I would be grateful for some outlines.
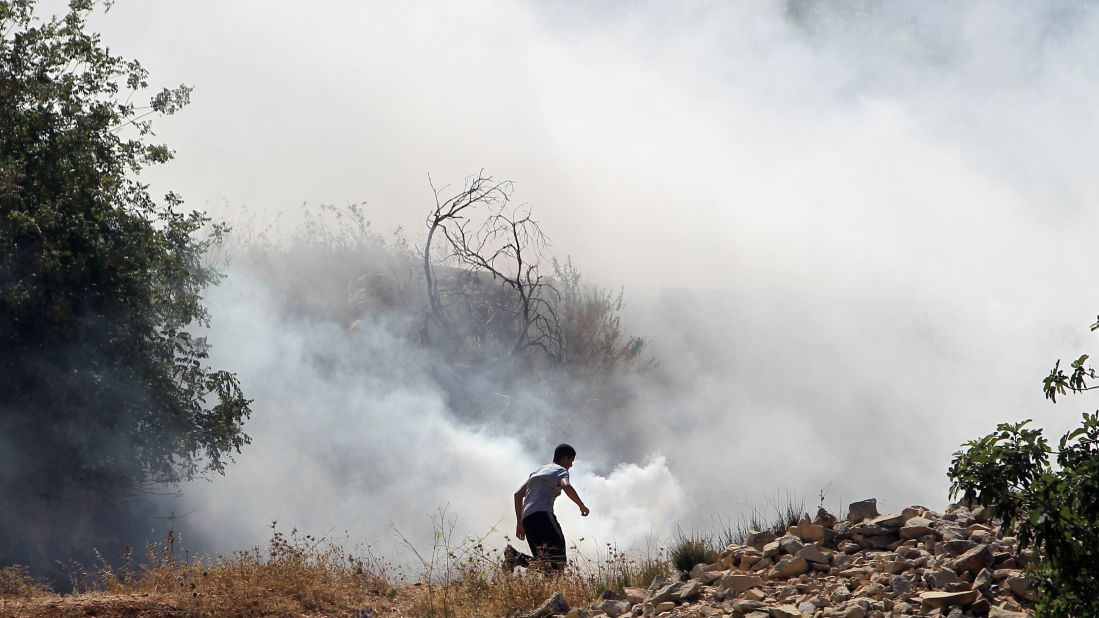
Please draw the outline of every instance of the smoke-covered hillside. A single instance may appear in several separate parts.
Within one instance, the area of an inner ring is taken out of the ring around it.
[[[398,531],[420,548],[433,542],[431,515],[444,509],[459,535],[476,534],[497,548],[512,529],[511,493],[558,441],[577,446],[576,486],[593,511],[587,519],[561,506],[565,534],[589,554],[607,540],[623,546],[658,546],[678,529],[708,529],[791,497],[834,509],[871,494],[894,512],[914,502],[940,510],[946,498],[945,470],[957,445],[1008,419],[1032,418],[1054,436],[1076,421],[1076,412],[1044,403],[1038,384],[1058,355],[1090,349],[1086,331],[1099,299],[1089,278],[1098,216],[1094,178],[1099,11],[1087,4],[982,2],[938,8],[857,1],[611,6],[585,3],[471,2],[460,5],[335,3],[305,13],[295,4],[125,2],[89,18],[112,48],[145,60],[169,83],[194,83],[194,102],[156,129],[177,157],[171,164],[103,182],[96,167],[76,175],[80,196],[130,186],[122,198],[175,191],[235,229],[209,259],[226,277],[201,293],[211,321],[190,352],[210,352],[210,366],[235,372],[252,411],[242,427],[251,437],[224,472],[180,485],[145,485],[110,500],[54,478],[77,463],[112,463],[137,450],[130,434],[174,436],[168,423],[68,424],[69,401],[43,409],[4,404],[5,427],[44,428],[83,448],[57,449],[0,434],[0,481],[6,490],[0,549],[5,559],[56,571],[55,559],[113,557],[175,529],[193,551],[226,552],[267,539],[269,524],[342,534],[402,560]],[[530,203],[548,242],[530,235],[545,287],[526,297],[438,236],[429,274],[421,261],[433,208],[463,189],[463,176],[480,167],[517,180],[510,205]],[[57,330],[43,327],[41,372],[13,354],[0,385],[14,400],[27,390],[11,375],[65,377],[70,366],[96,369],[99,360]],[[67,157],[24,157],[32,146],[58,143],[14,128],[6,162],[60,161],[49,177],[68,177]],[[56,182],[20,183],[3,168],[4,213],[49,203],[19,193],[32,184],[53,200]],[[64,252],[59,279],[78,272],[89,250]],[[0,251],[35,278],[40,264],[9,251],[22,229]],[[90,369],[80,379],[106,393],[116,384]],[[49,216],[59,239],[83,227]],[[142,380],[130,374],[112,392],[131,395]],[[181,87],[160,102],[175,109],[191,92]],[[297,208],[303,199],[338,204],[336,209]],[[111,149],[116,133],[108,121],[99,151]],[[126,316],[128,304],[106,294],[105,305]],[[425,173],[451,188],[431,194]],[[112,412],[111,401],[97,399],[88,409]],[[69,63],[55,54],[58,76]]]

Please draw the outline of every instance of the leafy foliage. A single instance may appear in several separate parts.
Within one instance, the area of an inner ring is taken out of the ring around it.
[[[203,262],[204,252],[226,229],[216,225],[206,241],[197,235],[210,221],[199,212],[181,212],[182,200],[171,192],[159,204],[135,178],[142,168],[171,160],[173,154],[165,145],[151,142],[153,117],[173,113],[189,102],[190,88],[163,89],[141,107],[132,101],[148,87],[146,71],[138,62],[111,55],[97,35],[86,31],[86,18],[96,4],[90,0],[73,0],[66,15],[38,19],[34,0],[14,0],[0,4],[0,429],[8,444],[0,446],[6,469],[20,471],[0,478],[6,490],[31,490],[41,496],[61,495],[74,486],[109,494],[154,483],[179,481],[209,471],[222,472],[230,453],[249,442],[241,427],[250,410],[233,373],[207,369],[208,343],[191,329],[207,325],[208,316],[199,293],[218,278]]]
[[[961,494],[965,500],[992,507],[995,515],[1003,519],[1005,529],[1016,531],[1022,547],[1034,546],[1039,558],[1032,575],[1043,596],[1038,610],[1046,616],[1099,617],[1099,608],[1094,603],[1094,591],[1099,588],[1099,412],[1083,415],[1081,426],[1061,437],[1056,452],[1051,449],[1041,430],[1028,428],[1029,421],[999,424],[995,433],[964,443],[965,450],[956,452],[948,474],[952,481],[951,496]],[[1042,384],[1046,397],[1052,401],[1060,394],[1090,390],[1086,380],[1095,377],[1094,370],[1085,366],[1088,356],[1084,355],[1072,363],[1073,374],[1065,375],[1057,363]],[[1056,466],[1049,459],[1054,454]],[[1091,330],[1099,329],[1099,322]]]

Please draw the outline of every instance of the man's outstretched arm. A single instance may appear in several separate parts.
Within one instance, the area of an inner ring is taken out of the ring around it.
[[[524,482],[522,486],[514,493],[514,505],[516,517],[516,536],[518,540],[525,540],[525,530],[522,521],[522,511],[523,501],[528,489],[527,482]]]
[[[562,488],[564,492],[579,508],[582,516],[587,516],[590,511],[583,502],[574,488],[570,485],[566,485]]]

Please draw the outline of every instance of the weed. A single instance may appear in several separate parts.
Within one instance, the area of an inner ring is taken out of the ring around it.
[[[0,569],[0,597],[7,598],[14,598],[29,597],[50,593],[49,587],[42,581],[31,576],[25,566],[13,565]]]
[[[803,498],[796,498],[788,492],[784,500],[780,500],[777,496],[767,501],[771,512],[768,516],[765,511],[752,505],[748,514],[740,516],[735,523],[730,520],[719,520],[717,539],[721,547],[743,543],[749,533],[757,531],[770,531],[779,536],[785,534],[788,528],[796,524],[805,512],[805,502]]]
[[[688,572],[697,564],[702,564],[716,561],[711,541],[708,537],[696,532],[686,534],[680,529],[671,545],[670,556],[672,565],[681,572]]]

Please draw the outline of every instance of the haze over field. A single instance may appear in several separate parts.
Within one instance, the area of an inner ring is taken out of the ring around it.
[[[96,23],[115,52],[142,59],[158,82],[194,84],[193,105],[159,125],[158,135],[177,150],[177,160],[147,174],[155,190],[178,190],[189,205],[234,222],[292,230],[302,219],[303,204],[367,202],[366,214],[382,232],[401,226],[417,242],[432,198],[427,178],[456,187],[478,170],[517,181],[515,198],[531,203],[558,256],[571,255],[590,281],[626,291],[628,328],[648,338],[660,368],[634,383],[628,421],[603,422],[580,411],[541,406],[537,393],[502,393],[499,421],[486,412],[474,421],[452,409],[425,353],[407,346],[389,321],[356,328],[289,311],[276,291],[279,275],[234,259],[226,282],[209,293],[214,363],[236,370],[255,410],[246,429],[254,439],[225,477],[185,486],[182,501],[161,508],[187,514],[183,526],[201,547],[222,551],[261,541],[271,519],[312,531],[348,530],[353,538],[389,547],[392,522],[417,543],[431,542],[429,515],[445,505],[462,532],[511,531],[510,493],[559,441],[570,441],[580,452],[573,478],[593,515],[581,520],[570,503],[558,505],[568,537],[636,545],[729,517],[789,492],[812,503],[826,486],[828,507],[875,495],[887,512],[917,501],[937,509],[946,503],[946,468],[957,445],[1008,419],[1034,418],[1054,436],[1077,421],[1082,402],[1044,403],[1038,383],[1055,359],[1094,350],[1086,328],[1099,308],[1099,292],[1090,280],[1097,215],[1099,9],[1071,3],[973,3],[958,7],[864,3],[694,3],[689,5],[492,2],[428,3],[120,2]],[[519,431],[527,421],[545,433]]]

